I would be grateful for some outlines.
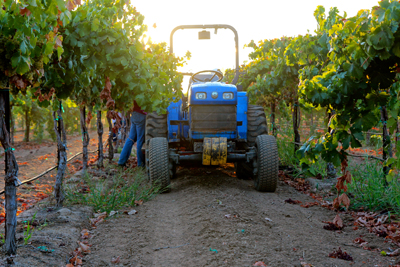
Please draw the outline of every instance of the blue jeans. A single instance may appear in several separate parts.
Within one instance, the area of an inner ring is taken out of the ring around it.
[[[127,161],[131,153],[134,142],[136,142],[137,146],[137,160],[138,166],[145,167],[145,157],[141,150],[145,139],[145,129],[146,115],[137,112],[133,112],[131,118],[131,126],[129,136],[126,141],[122,150],[118,163],[120,165],[124,165]]]

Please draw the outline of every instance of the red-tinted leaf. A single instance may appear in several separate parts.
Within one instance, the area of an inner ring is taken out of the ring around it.
[[[55,48],[60,47],[62,47],[62,39],[61,41],[62,37],[61,36],[57,36],[55,46]]]
[[[109,77],[106,78],[106,83],[105,88],[110,91],[112,86],[111,82]]]
[[[335,187],[336,187],[339,192],[341,192],[339,191],[345,188],[344,182],[345,180],[345,178],[346,177],[342,176],[338,178],[337,179],[337,183]]]
[[[31,12],[28,8],[24,7],[26,8],[21,8],[20,10],[20,14],[23,15],[30,16],[31,14]]]
[[[339,215],[340,214],[337,214],[334,219],[333,222],[338,228],[343,228],[343,222]]]
[[[258,262],[255,262],[255,264],[252,265],[254,266],[265,266],[263,267],[267,266],[264,262],[260,261],[256,261]]]
[[[75,4],[70,0],[68,0],[67,5],[66,3],[66,8],[70,11],[71,11],[75,8]]]
[[[111,262],[115,264],[120,263],[120,256],[116,257],[118,258],[112,258]]]
[[[341,163],[341,169],[342,173],[345,173],[345,171],[348,166],[347,159],[344,159]]]
[[[285,199],[285,203],[293,204],[297,204],[302,203],[301,201],[297,200],[293,200],[290,198],[286,200]]]
[[[349,185],[351,182],[351,175],[349,171],[346,171],[345,180]]]
[[[350,200],[346,194],[344,193],[340,195],[339,200],[339,204],[343,204],[348,209],[350,204]]]

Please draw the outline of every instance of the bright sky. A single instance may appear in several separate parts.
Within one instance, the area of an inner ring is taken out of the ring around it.
[[[228,24],[232,26],[238,31],[239,39],[239,64],[248,59],[248,54],[252,49],[242,47],[253,39],[257,42],[264,39],[279,38],[283,36],[296,36],[300,34],[306,34],[308,29],[312,33],[316,28],[317,24],[314,18],[313,13],[318,5],[324,6],[327,13],[331,7],[337,6],[341,15],[345,11],[348,16],[355,16],[360,9],[369,9],[378,4],[378,0],[284,0],[280,1],[264,0],[203,0],[199,1],[187,0],[145,0],[131,2],[145,17],[145,22],[148,26],[147,35],[151,37],[154,42],[165,42],[169,43],[171,31],[177,26],[182,25],[205,24]],[[229,30],[218,30],[217,34],[211,29],[211,40],[198,40],[198,30],[193,29],[179,30],[174,34],[174,51],[176,55],[183,56],[188,50],[193,54],[189,63],[182,71],[196,72],[201,70],[218,68],[222,70],[235,67],[235,52],[234,33]],[[153,28],[155,22],[157,27]]]

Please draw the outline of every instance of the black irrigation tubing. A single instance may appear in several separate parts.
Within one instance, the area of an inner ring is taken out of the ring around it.
[[[17,187],[18,187],[25,184],[33,181],[38,179],[48,173],[57,168],[57,166],[53,166],[55,167],[50,168],[42,173],[30,179],[24,181],[17,185]],[[82,154],[84,152],[80,152],[71,157],[72,158],[67,159],[67,162],[71,161],[73,159],[78,156]],[[98,148],[97,150],[87,152],[89,153],[93,153],[98,152]],[[0,190],[0,195],[5,193],[5,190],[1,191]]]

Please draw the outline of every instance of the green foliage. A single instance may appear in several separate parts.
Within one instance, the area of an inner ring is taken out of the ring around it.
[[[148,27],[143,24],[144,16],[138,12],[132,5],[128,5],[126,1],[97,1],[87,1],[75,9],[71,14],[71,22],[60,29],[63,37],[63,56],[53,55],[52,61],[59,63],[46,66],[45,70],[46,76],[42,80],[43,85],[38,92],[39,96],[45,105],[49,105],[46,98],[53,88],[57,98],[64,99],[70,97],[79,104],[90,106],[95,106],[95,111],[106,105],[108,109],[128,110],[132,107],[134,99],[144,110],[151,111],[156,110],[160,112],[166,109],[172,99],[179,100],[181,96],[181,89],[182,75],[177,72],[177,67],[183,64],[183,58],[177,58],[169,53],[165,43],[157,44],[143,42],[144,33]],[[101,94],[102,90],[111,91],[111,95]]]
[[[32,227],[32,223],[34,222],[36,218],[37,212],[34,214],[31,221],[27,221],[26,225],[25,223],[26,229],[24,229],[23,235],[24,241],[24,245],[26,245],[28,244],[33,232],[34,228]]]
[[[149,183],[146,172],[138,168],[132,169],[120,170],[113,176],[112,180],[95,181],[93,178],[88,175],[84,177],[84,186],[88,188],[86,192],[82,193],[82,184],[80,183],[66,188],[66,198],[69,203],[74,204],[81,204],[93,206],[95,210],[100,212],[107,211],[108,214],[111,211],[115,211],[124,207],[130,207],[135,206],[135,202],[140,200],[147,201],[153,198],[160,192],[160,188],[155,187]]]
[[[352,203],[352,208],[356,210],[362,207],[365,209],[376,211],[387,210],[395,213],[399,216],[400,212],[400,182],[397,175],[393,180],[389,182],[389,186],[385,185],[385,181],[381,162],[372,159],[371,160],[367,160],[362,163],[352,164],[349,165],[349,169],[352,174],[352,183],[348,185],[349,191],[353,197],[351,201]]]
[[[24,93],[29,85],[33,85],[43,74],[43,64],[47,64],[54,51],[61,51],[59,45],[61,38],[57,30],[60,25],[68,24],[71,13],[66,8],[65,1],[61,0],[37,1],[16,1],[6,0],[0,11],[0,19],[1,23],[0,32],[0,87],[5,87],[11,86],[15,94],[21,89]]]

